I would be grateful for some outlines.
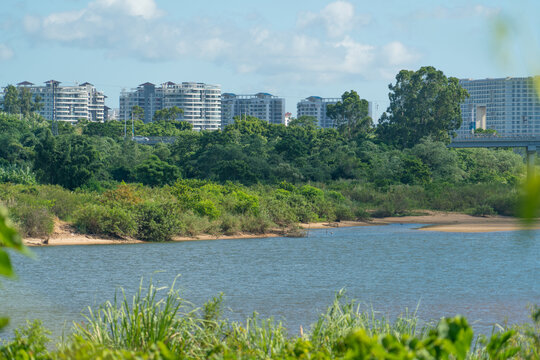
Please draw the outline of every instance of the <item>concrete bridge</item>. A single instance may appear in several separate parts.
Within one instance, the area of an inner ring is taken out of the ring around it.
[[[453,139],[451,143],[447,146],[454,148],[476,148],[480,147],[489,148],[498,147],[521,148],[525,148],[527,156],[527,164],[529,170],[533,169],[535,159],[537,151],[540,147],[540,135],[508,136],[486,135],[472,135],[467,137],[462,136]]]

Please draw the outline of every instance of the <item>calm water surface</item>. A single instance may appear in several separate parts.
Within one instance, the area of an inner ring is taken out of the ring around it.
[[[199,305],[220,292],[225,293],[225,305],[230,309],[226,315],[233,320],[243,320],[255,310],[263,316],[283,319],[293,334],[302,325],[307,328],[331,302],[336,292],[345,287],[348,297],[357,299],[366,306],[389,316],[395,316],[407,309],[419,307],[418,316],[426,320],[459,314],[466,315],[477,330],[488,333],[494,323],[528,321],[527,303],[540,304],[540,232],[507,232],[459,234],[416,231],[416,225],[397,225],[310,231],[307,238],[277,238],[149,244],[77,246],[33,248],[36,259],[14,255],[14,264],[19,276],[18,281],[3,281],[0,297],[0,311],[11,318],[13,325],[19,325],[27,319],[39,318],[58,335],[74,321],[81,319],[81,312],[88,306],[95,306],[113,298],[116,290],[122,286],[130,296],[138,288],[141,276],[162,285],[171,285],[177,274],[181,275],[177,282],[184,298]]]

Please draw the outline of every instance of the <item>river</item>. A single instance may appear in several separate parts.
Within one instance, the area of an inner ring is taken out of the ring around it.
[[[256,311],[263,317],[273,317],[284,320],[292,334],[298,331],[301,324],[305,330],[331,302],[336,292],[345,288],[349,298],[357,299],[363,307],[393,317],[407,309],[414,311],[417,307],[419,318],[427,320],[458,314],[466,315],[477,331],[489,333],[493,324],[508,321],[518,323],[529,322],[527,304],[540,303],[540,232],[450,233],[416,231],[418,224],[395,225],[313,230],[305,238],[273,238],[117,245],[73,246],[32,248],[35,259],[13,254],[13,263],[19,277],[16,281],[3,281],[0,297],[0,313],[10,316],[13,328],[28,319],[40,318],[57,335],[81,319],[81,312],[89,306],[95,306],[113,298],[116,290],[123,287],[128,295],[134,294],[142,277],[161,285],[170,285],[178,274],[177,286],[184,298],[199,306],[219,292],[224,292],[226,316],[235,320],[242,320]]]

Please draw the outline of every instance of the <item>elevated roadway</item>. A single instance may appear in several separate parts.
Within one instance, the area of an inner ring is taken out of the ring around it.
[[[540,147],[540,135],[512,136],[482,135],[471,136],[454,138],[448,146],[454,148],[476,148],[480,147],[489,148],[498,147],[521,148],[526,148],[528,169],[533,169],[535,158],[537,151]]]

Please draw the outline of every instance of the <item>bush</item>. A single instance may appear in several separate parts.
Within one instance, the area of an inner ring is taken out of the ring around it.
[[[179,233],[181,228],[177,210],[174,204],[147,202],[138,205],[136,209],[136,218],[138,226],[137,237],[142,240],[149,241],[155,241],[159,242],[172,240],[172,236]]]
[[[300,192],[304,197],[313,202],[317,200],[322,199],[324,196],[324,192],[321,190],[317,188],[310,185],[305,185],[300,188]]]
[[[255,215],[257,215],[259,211],[259,200],[256,196],[248,194],[242,191],[234,191],[233,195],[235,199],[234,211],[239,214],[245,214],[249,213]]]
[[[33,322],[27,321],[26,325],[19,328],[14,331],[14,340],[4,346],[0,346],[0,358],[5,359],[50,359],[47,353],[47,345],[50,341],[48,336],[52,333],[48,330],[44,329],[40,320],[34,320]]]
[[[205,233],[210,226],[210,220],[206,217],[201,217],[190,211],[180,214],[178,221],[179,223],[179,229],[178,234],[193,237]]]
[[[98,235],[107,235],[117,237],[132,237],[136,235],[137,231],[137,223],[133,213],[126,209],[119,207],[113,207],[101,205],[90,204],[77,211],[75,215],[75,225],[80,232]]]
[[[18,166],[12,165],[6,166],[0,166],[0,183],[8,182],[16,184],[33,185],[37,184],[36,177],[35,175],[28,167],[24,168]]]
[[[472,209],[471,214],[471,215],[476,216],[488,216],[495,215],[496,213],[492,207],[486,204],[482,204],[484,205],[479,205]]]
[[[249,233],[256,234],[263,234],[269,232],[267,231],[276,225],[266,216],[262,214],[258,216],[245,216],[241,217],[241,227],[242,231]]]
[[[339,221],[344,220],[355,220],[356,218],[355,214],[353,213],[353,209],[349,206],[341,204],[335,208],[335,220]]]
[[[217,219],[220,215],[220,211],[216,208],[215,204],[210,200],[202,200],[195,204],[194,209],[200,216],[206,216],[210,219],[213,220]]]
[[[40,189],[40,197],[47,199],[51,199],[52,203],[51,210],[57,217],[63,220],[69,220],[72,216],[84,203],[88,196],[82,194],[78,194],[58,186],[45,186]]]
[[[224,214],[220,219],[220,230],[223,234],[228,235],[232,235],[236,234],[240,231],[241,227],[241,222],[238,216],[233,215],[229,214]]]
[[[49,206],[38,204],[28,204],[20,203],[11,209],[11,213],[19,228],[23,236],[28,237],[44,237],[48,236],[53,232],[54,226],[54,217],[50,211],[50,204]]]

